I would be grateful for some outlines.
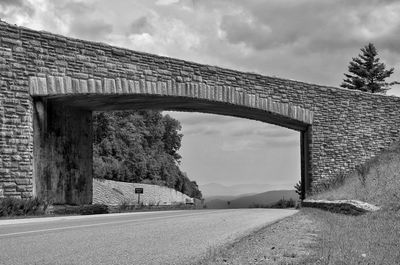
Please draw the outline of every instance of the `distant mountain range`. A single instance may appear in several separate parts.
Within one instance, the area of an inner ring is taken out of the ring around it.
[[[207,184],[198,186],[202,193],[203,197],[207,199],[211,197],[219,196],[231,196],[231,197],[256,194],[272,190],[284,189],[284,187],[266,184],[242,184],[238,185],[226,186],[216,183],[211,183]]]
[[[212,196],[205,199],[205,203],[209,209],[234,208],[247,208],[252,207],[255,205],[269,205],[277,202],[282,199],[290,200],[288,199],[298,200],[298,196],[294,190],[275,190],[273,191],[269,191],[255,194],[251,195],[227,196]]]

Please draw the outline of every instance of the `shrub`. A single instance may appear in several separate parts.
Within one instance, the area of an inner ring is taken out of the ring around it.
[[[118,206],[118,211],[121,212],[132,211],[134,210],[136,206],[133,204],[132,204],[127,200],[125,200],[121,202]]]
[[[356,171],[361,184],[364,188],[366,185],[366,179],[368,174],[370,170],[370,164],[368,163],[366,163],[362,165],[356,165],[355,167],[355,171]]]
[[[4,198],[0,200],[0,216],[14,216],[37,215],[45,214],[44,213],[48,205],[43,201],[36,198],[29,199],[9,198]]]
[[[109,212],[108,207],[107,205],[101,204],[95,204],[91,205],[84,205],[80,206],[79,211],[80,214],[83,215],[100,214],[104,214]]]
[[[296,205],[295,201],[291,198],[288,200],[284,199],[280,199],[279,201],[274,204],[271,205],[270,208],[292,208],[296,206]]]
[[[291,198],[288,200],[287,200],[283,198],[278,201],[274,203],[270,204],[266,204],[254,203],[253,204],[248,207],[250,208],[292,208],[296,207],[296,201]]]
[[[299,182],[294,185],[295,190],[296,194],[300,195],[299,196],[300,199],[302,196],[302,184],[301,179]]]

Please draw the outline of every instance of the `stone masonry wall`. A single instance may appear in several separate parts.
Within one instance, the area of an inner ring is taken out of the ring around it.
[[[322,86],[250,73],[246,73],[113,47],[105,44],[79,40],[44,32],[40,32],[0,22],[0,186],[5,196],[32,197],[33,155],[33,137],[32,112],[35,93],[30,96],[30,80],[43,80],[54,82],[56,87],[57,80],[79,80],[71,85],[71,91],[58,94],[57,89],[40,97],[71,97],[89,93],[89,84],[101,84],[111,82],[109,86],[115,88],[114,93],[118,93],[118,80],[128,80],[141,83],[157,92],[157,87],[164,88],[181,86],[192,93],[190,100],[187,94],[175,96],[193,102],[196,97],[204,103],[194,88],[211,87],[215,97],[204,100],[216,102],[222,107],[227,106],[221,99],[230,91],[242,96],[240,105],[234,98],[228,104],[249,107],[242,117],[252,117],[254,102],[262,102],[265,98],[284,108],[299,109],[312,113],[312,125],[304,123],[304,130],[308,131],[308,177],[311,181],[311,187],[314,191],[333,180],[340,174],[346,173],[398,140],[400,135],[400,98]],[[275,123],[285,126],[287,117],[280,110]],[[110,97],[109,104],[116,104],[121,98]],[[272,117],[274,113],[267,109],[264,116]],[[104,91],[95,92],[106,96],[111,93]],[[163,97],[167,100],[171,97],[167,94]],[[149,94],[148,90],[137,93]],[[245,109],[237,108],[238,113]],[[148,103],[153,99],[148,96]]]

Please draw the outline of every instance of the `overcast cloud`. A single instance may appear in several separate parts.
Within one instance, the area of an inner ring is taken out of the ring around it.
[[[328,1],[314,0],[157,0],[150,1],[100,0],[77,0],[61,1],[39,0],[0,0],[0,15],[2,19],[19,25],[85,39],[99,41],[136,50],[245,71],[333,86],[339,86],[347,69],[348,62],[359,53],[360,48],[370,42],[376,44],[382,60],[390,67],[396,68],[393,80],[399,80],[400,58],[400,1],[380,0],[347,1],[343,0]],[[213,181],[228,184],[248,182],[261,182],[287,183],[288,188],[299,179],[299,136],[297,132],[258,122],[219,116],[182,113],[170,113],[181,120],[185,136],[181,152],[184,158],[182,165],[187,172],[202,184]],[[400,90],[397,86],[388,94],[400,94]]]

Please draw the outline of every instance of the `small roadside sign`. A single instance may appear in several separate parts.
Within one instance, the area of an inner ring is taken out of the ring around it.
[[[140,194],[143,194],[144,190],[143,188],[135,188],[135,194],[138,194],[138,205],[140,205]]]

